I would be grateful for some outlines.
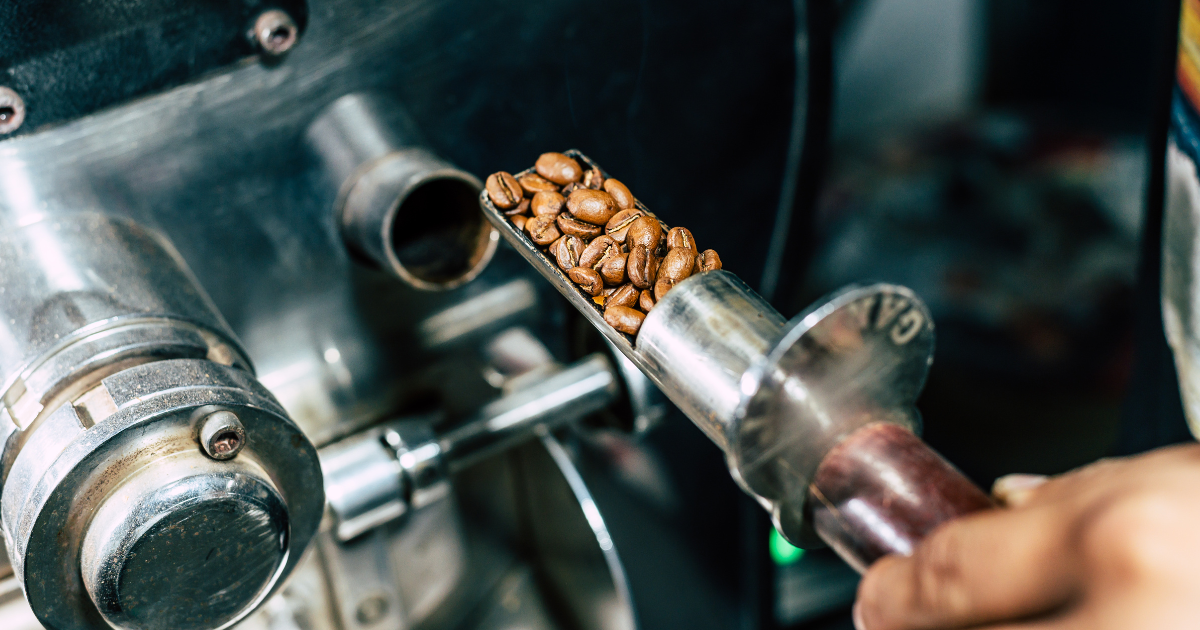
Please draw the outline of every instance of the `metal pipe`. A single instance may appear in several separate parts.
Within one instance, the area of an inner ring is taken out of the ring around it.
[[[421,144],[418,132],[401,107],[373,94],[346,94],[328,107],[310,126],[305,137],[338,191],[334,211],[346,245],[356,254],[420,290],[442,290],[457,287],[476,277],[489,263],[498,244],[498,235],[484,220],[475,201],[483,186],[477,178],[449,163]]]

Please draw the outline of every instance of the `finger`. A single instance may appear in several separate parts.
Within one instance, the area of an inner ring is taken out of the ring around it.
[[[1033,509],[1000,510],[969,516],[942,526],[918,546],[911,557],[889,556],[872,565],[860,585],[858,597],[859,617],[866,630],[921,630],[968,627],[1029,617],[1066,603],[1076,590],[1075,559],[1067,539],[1069,530],[1065,515],[1054,506]]]
[[[995,481],[992,488],[993,498],[1001,505],[1008,507],[1018,507],[1027,503],[1037,490],[1047,482],[1049,478],[1043,475],[1017,474],[1011,474],[1000,478]]]

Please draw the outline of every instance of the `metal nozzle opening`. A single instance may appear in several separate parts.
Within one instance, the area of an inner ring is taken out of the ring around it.
[[[432,172],[409,189],[407,194],[397,199],[392,211],[384,220],[382,240],[389,245],[385,251],[389,270],[416,288],[431,290],[442,290],[457,287],[476,277],[488,264],[498,246],[498,233],[487,223],[478,207],[479,181],[456,170]]]

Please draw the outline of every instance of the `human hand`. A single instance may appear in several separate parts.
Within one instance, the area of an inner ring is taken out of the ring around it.
[[[888,556],[873,564],[860,584],[854,616],[858,630],[946,630],[964,628],[979,630],[1126,630],[1200,627],[1200,444],[1167,448],[1134,458],[1105,460],[1054,479],[1019,475],[999,479],[992,492],[1005,508],[969,515],[939,527],[917,547],[911,557]]]

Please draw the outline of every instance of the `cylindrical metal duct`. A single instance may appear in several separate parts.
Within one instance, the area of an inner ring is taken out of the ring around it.
[[[418,289],[439,290],[457,287],[476,277],[491,260],[500,238],[479,212],[476,199],[483,186],[476,177],[454,166],[423,146],[416,129],[400,107],[371,94],[350,94],[335,101],[311,124],[307,132],[308,143],[339,190],[334,209],[342,235],[351,251]]]

